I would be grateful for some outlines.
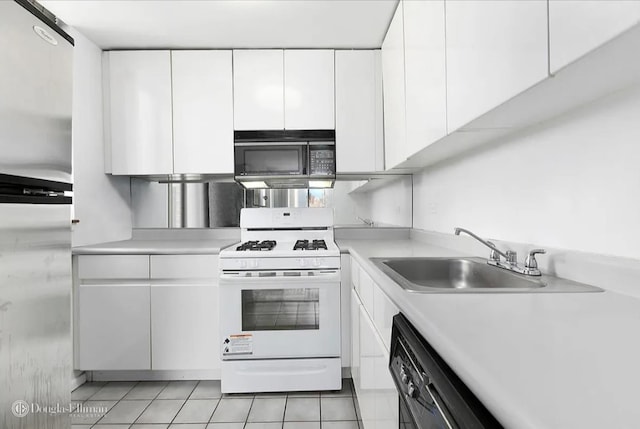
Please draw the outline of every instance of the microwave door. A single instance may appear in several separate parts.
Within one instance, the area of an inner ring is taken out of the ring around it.
[[[302,145],[299,143],[292,144],[280,143],[252,143],[248,144],[235,144],[235,175],[242,177],[252,176],[256,177],[275,176],[281,177],[300,176],[307,175],[307,145]]]

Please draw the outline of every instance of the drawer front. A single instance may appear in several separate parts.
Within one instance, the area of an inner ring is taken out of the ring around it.
[[[373,292],[373,318],[376,329],[382,339],[385,348],[388,353],[390,349],[392,322],[393,316],[397,314],[399,310],[382,290],[375,284]]]
[[[149,255],[79,255],[77,259],[78,265],[78,277],[81,279],[149,279]]]
[[[360,292],[359,287],[359,277],[360,267],[357,261],[352,257],[351,258],[351,284],[354,289],[359,293]]]
[[[218,278],[218,255],[151,255],[150,264],[150,274],[152,279],[169,279],[173,278],[180,279],[190,279],[195,278],[214,279]]]
[[[359,295],[362,303],[366,311],[372,319],[374,316],[374,288],[377,287],[374,283],[370,276],[361,268],[359,268],[359,282],[360,286],[359,291]]]

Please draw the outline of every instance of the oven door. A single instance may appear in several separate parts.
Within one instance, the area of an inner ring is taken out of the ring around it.
[[[308,143],[267,142],[262,143],[236,143],[234,147],[235,155],[235,172],[236,180],[247,177],[278,177],[305,176],[308,174],[307,167]]]
[[[221,355],[223,360],[278,358],[331,357],[340,357],[340,281],[339,270],[298,271],[291,270],[263,273],[251,272],[252,276],[248,277],[246,272],[222,273],[220,280],[220,297]]]

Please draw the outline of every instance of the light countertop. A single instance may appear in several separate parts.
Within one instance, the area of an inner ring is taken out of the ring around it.
[[[369,257],[462,256],[461,252],[431,245],[415,240],[338,240],[338,246],[350,253],[501,423],[508,428],[580,428],[638,428],[640,424],[639,388],[640,384],[640,299],[609,291],[599,293],[475,294],[418,294],[406,292],[369,261]]]
[[[88,246],[74,247],[71,252],[75,255],[100,254],[210,254],[217,254],[223,249],[238,242],[238,240],[230,239],[183,239],[179,240],[171,239],[147,240],[134,239],[128,240],[104,243]]]

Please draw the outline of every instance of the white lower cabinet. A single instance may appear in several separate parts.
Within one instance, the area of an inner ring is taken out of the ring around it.
[[[119,284],[83,284],[79,286],[79,354],[78,369],[85,370],[138,370],[151,369],[150,344],[150,284],[131,284],[121,283]]]
[[[384,306],[375,305],[371,308],[373,315],[365,307],[356,291],[352,289],[351,303],[352,333],[352,362],[351,371],[363,423],[365,429],[394,429],[398,427],[399,415],[399,407],[398,396],[390,373],[388,369],[389,354],[388,343],[381,338],[382,333],[377,326],[375,313],[379,308],[383,309],[379,318],[390,314],[389,321],[382,324],[383,328],[391,324],[393,304]],[[373,283],[374,296],[380,303],[380,293],[388,300],[385,294]],[[354,263],[351,269],[359,269],[358,265]]]
[[[151,284],[151,340],[152,370],[208,370],[220,368],[220,362],[218,346],[218,284]]]

